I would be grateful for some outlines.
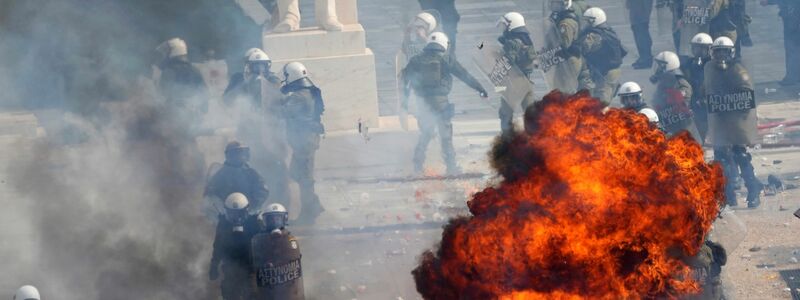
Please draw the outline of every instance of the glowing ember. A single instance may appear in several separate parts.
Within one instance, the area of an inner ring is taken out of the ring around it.
[[[495,167],[505,180],[477,194],[468,202],[472,216],[452,219],[445,228],[439,250],[425,252],[418,267],[413,272],[418,290],[425,299],[613,299],[672,298],[699,292],[700,286],[683,260],[696,255],[723,199],[723,180],[721,167],[704,163],[703,150],[685,133],[669,140],[643,116],[633,112],[613,109],[604,114],[600,102],[582,93],[568,98],[558,93],[552,93],[536,106],[536,112],[526,117],[528,128],[536,128],[532,134],[521,134],[498,142],[493,153]]]

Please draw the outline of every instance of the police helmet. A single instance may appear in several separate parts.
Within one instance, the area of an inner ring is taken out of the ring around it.
[[[630,81],[632,82],[627,82],[621,85],[617,93],[617,95],[624,107],[635,107],[639,106],[643,103],[642,98],[642,89],[638,83]]]
[[[724,36],[717,38],[714,42],[711,47],[712,53],[712,59],[720,61],[727,61],[732,59],[735,51],[733,41],[727,37]]]
[[[290,62],[284,66],[283,71],[284,79],[287,84],[308,77],[308,71],[306,67],[302,63],[298,62]]]
[[[417,24],[421,25],[426,28],[426,32],[430,33],[434,31],[438,23],[436,19],[431,13],[425,12],[420,12],[415,18],[414,23]]]
[[[572,0],[550,0],[550,7],[551,11],[561,11],[569,9],[572,7]]]
[[[504,30],[508,31],[525,26],[525,20],[522,14],[515,12],[508,12],[498,20],[497,25],[502,27]]]
[[[649,108],[643,108],[638,112],[646,116],[651,123],[657,123],[659,122],[659,118],[658,115],[653,109]]]
[[[603,10],[597,7],[593,7],[588,9],[584,12],[583,16],[588,22],[591,26],[596,27],[605,23],[607,19],[606,14]]]
[[[282,229],[288,224],[289,215],[287,209],[282,205],[277,203],[273,203],[268,206],[264,213],[259,216],[262,226],[268,231],[272,231]]]
[[[445,34],[441,32],[435,32],[431,34],[430,34],[428,38],[428,45],[435,44],[439,45],[445,49],[446,50],[448,49],[449,43],[449,39],[446,34]]]
[[[656,67],[661,69],[667,72],[672,72],[680,69],[680,60],[677,54],[673,52],[669,51],[664,51],[656,55],[654,59],[656,63]]]
[[[166,58],[171,58],[180,56],[184,56],[188,54],[188,49],[187,45],[185,41],[181,39],[176,37],[168,40],[159,45],[156,49],[159,52]]]
[[[13,300],[40,300],[41,298],[38,289],[33,286],[29,285],[25,285],[25,286],[20,287],[15,294]]]

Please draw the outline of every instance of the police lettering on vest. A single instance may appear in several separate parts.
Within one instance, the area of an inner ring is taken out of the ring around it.
[[[553,67],[557,65],[566,61],[566,59],[560,55],[556,54],[562,50],[562,46],[558,46],[550,49],[543,49],[539,54],[539,67],[543,72],[547,72]]]
[[[657,112],[659,120],[664,128],[683,122],[692,118],[692,112],[673,106],[669,106]]]
[[[495,64],[488,77],[494,86],[500,86],[504,84],[507,77],[509,73],[513,66],[509,60],[505,56],[501,56],[496,59]]]
[[[294,259],[283,265],[277,266],[265,266],[259,269],[257,273],[257,282],[259,287],[267,287],[281,285],[294,281],[302,277],[302,271],[300,259]]]
[[[710,11],[708,7],[689,6],[687,5],[684,10],[683,17],[683,24],[696,24],[703,25],[707,23],[710,17]]]
[[[741,91],[722,95],[716,94],[711,94],[707,96],[708,113],[715,113],[736,112],[747,111],[756,108],[756,104],[754,92],[750,90]]]

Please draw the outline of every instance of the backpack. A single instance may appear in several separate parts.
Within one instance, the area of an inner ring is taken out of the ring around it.
[[[432,89],[441,87],[446,76],[446,65],[445,56],[430,54],[424,54],[424,58],[419,61],[419,72],[416,84],[417,88],[426,89]]]
[[[601,36],[602,40],[602,44],[599,50],[586,55],[587,63],[597,72],[601,74],[605,74],[609,71],[618,68],[622,65],[623,59],[627,54],[627,52],[617,35],[609,28],[601,28],[593,27],[586,30],[590,33],[595,33]]]

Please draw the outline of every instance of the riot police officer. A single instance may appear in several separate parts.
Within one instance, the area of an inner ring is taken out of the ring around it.
[[[583,59],[580,54],[579,48],[575,44],[580,33],[580,17],[577,11],[577,2],[570,0],[550,0],[550,6],[551,12],[550,16],[547,20],[549,26],[545,33],[545,49],[541,52],[548,52],[552,49],[561,49],[562,53],[558,55],[563,59],[555,60],[556,65],[547,65],[540,61],[538,67],[545,72],[552,70],[552,79],[550,82],[552,88],[557,89],[568,94],[572,94],[576,92],[579,85],[577,80],[583,65]]]
[[[728,179],[725,188],[725,192],[728,204],[732,206],[737,205],[734,180],[740,174],[748,190],[747,199],[748,207],[757,207],[760,202],[759,198],[763,185],[755,175],[752,163],[752,156],[748,153],[747,146],[756,143],[757,137],[757,125],[756,100],[754,94],[752,81],[747,71],[741,63],[734,60],[734,43],[730,38],[720,37],[715,40],[712,46],[712,60],[705,66],[705,80],[704,84],[707,99],[709,134],[708,138],[709,142],[714,148],[715,159],[722,164],[725,174]]]
[[[593,7],[584,12],[584,19],[587,24],[580,37],[577,44],[583,57],[585,58],[586,66],[581,74],[583,87],[591,90],[591,95],[607,104],[611,101],[617,87],[620,74],[620,67],[623,59],[627,52],[622,45],[616,33],[606,22],[606,14],[601,8]]]
[[[280,90],[281,80],[271,70],[272,63],[268,55],[260,49],[255,49],[248,58],[242,76],[241,82],[231,88],[224,94],[225,102],[230,105],[236,103],[240,115],[238,116],[237,137],[256,150],[252,154],[252,165],[264,174],[269,188],[274,198],[288,205],[288,173],[286,165],[286,159],[288,155],[288,147],[285,134],[285,126],[280,109],[281,94]]]
[[[485,90],[478,81],[463,68],[453,55],[448,54],[447,50],[449,45],[447,36],[440,32],[435,32],[429,37],[429,41],[422,53],[412,58],[402,73],[403,83],[403,106],[407,107],[409,91],[413,90],[418,100],[418,113],[417,117],[420,129],[420,136],[414,152],[414,171],[421,174],[426,156],[427,148],[435,132],[438,131],[442,147],[442,154],[448,174],[457,174],[461,172],[456,162],[455,153],[452,141],[452,125],[451,120],[454,114],[454,105],[447,99],[452,87],[454,75],[479,93],[483,99],[488,96]]]
[[[693,277],[701,286],[701,290],[699,294],[689,295],[683,298],[689,300],[720,300],[725,299],[722,288],[721,277],[721,269],[727,262],[727,252],[721,244],[706,240],[701,246],[697,254],[692,257],[683,256],[682,260],[691,268]]]
[[[321,118],[325,108],[321,90],[310,80],[308,72],[305,66],[298,62],[292,62],[284,66],[283,71],[285,85],[281,89],[283,96],[282,105],[283,115],[286,121],[286,136],[292,152],[289,169],[291,178],[298,184],[300,189],[301,211],[300,216],[297,221],[303,223],[313,223],[324,210],[315,191],[314,167],[315,163],[315,154],[319,146],[321,136],[325,131]]]
[[[288,213],[285,207],[280,204],[275,203],[269,205],[265,212],[258,217],[261,231],[252,238],[251,247],[255,277],[256,299],[276,299],[299,300],[305,299],[302,274],[301,255],[297,239],[285,228],[288,222]]]
[[[704,69],[710,58],[711,53],[710,48],[713,42],[712,37],[705,33],[699,33],[691,40],[692,50],[692,56],[686,62],[681,64],[681,68],[692,88],[692,93],[690,107],[693,113],[695,123],[699,136],[699,142],[704,143],[707,133],[708,125],[704,86]]]
[[[215,207],[219,207],[219,203],[229,195],[236,192],[244,194],[247,198],[249,202],[248,207],[254,211],[258,211],[269,195],[263,179],[259,173],[248,165],[250,157],[250,149],[238,141],[234,141],[225,146],[225,161],[221,169],[216,172],[210,179],[205,189],[204,195],[210,200]]]
[[[158,66],[161,72],[158,84],[159,90],[166,101],[168,107],[176,113],[180,113],[179,117],[187,121],[196,119],[198,115],[206,113],[208,109],[208,100],[207,87],[199,70],[192,65],[188,59],[188,48],[185,42],[179,38],[172,38],[158,46],[156,50],[162,55],[162,59]]]
[[[677,54],[683,57],[691,56],[691,47],[689,43],[696,34],[702,32],[708,33],[714,38],[725,36],[734,41],[737,39],[737,33],[736,26],[732,17],[730,9],[730,0],[677,0],[674,2],[673,12],[677,21],[677,28],[680,32],[680,37],[679,48]]]
[[[658,54],[655,58],[654,73],[650,79],[652,83],[656,84],[656,89],[653,95],[653,105],[659,116],[662,129],[669,135],[673,135],[685,130],[689,132],[695,139],[699,139],[696,128],[694,124],[689,102],[692,96],[692,89],[690,84],[684,77],[680,69],[680,59],[674,52],[665,51]]]
[[[443,32],[448,36],[450,43],[448,50],[451,54],[455,54],[456,46],[457,25],[460,19],[460,16],[455,6],[455,0],[418,0],[422,10],[435,10],[439,12],[442,18],[441,22]]]
[[[257,214],[253,215],[248,213],[249,202],[245,195],[238,193],[232,193],[225,199],[225,213],[219,217],[213,248],[209,272],[209,280],[214,281],[220,277],[219,269],[221,264],[223,277],[221,285],[223,300],[249,300],[253,291],[249,281],[252,273],[251,263],[250,240],[258,232]]]
[[[422,52],[422,50],[427,44],[427,37],[435,31],[440,24],[436,17],[432,12],[421,12],[415,16],[414,20],[407,26],[402,43],[401,51],[402,51],[406,58],[410,58]],[[402,62],[407,64],[407,61]]]
[[[536,54],[530,34],[525,25],[525,19],[519,12],[509,12],[498,20],[498,24],[502,29],[502,35],[498,39],[503,48],[503,55],[513,64],[529,78],[533,70]],[[503,133],[509,133],[513,127],[514,108],[508,104],[508,99],[503,99],[498,112],[501,124],[501,129]],[[533,94],[531,90],[530,92],[526,94],[521,102],[521,107],[523,110],[533,103]]]
[[[625,82],[620,87],[617,93],[618,98],[622,104],[624,109],[635,111],[647,117],[649,121],[659,127],[659,117],[655,110],[651,109],[642,98],[642,90],[639,84],[635,82]]]
[[[626,6],[629,12],[629,17],[634,38],[638,52],[639,57],[633,64],[633,69],[646,69],[651,67],[653,58],[652,53],[652,46],[653,42],[650,34],[649,27],[650,19],[653,8],[653,0],[626,0]]]
[[[785,86],[795,85],[800,83],[800,1],[786,0],[761,0],[761,5],[778,5],[783,24],[783,30],[785,54],[785,68],[786,72],[785,76],[779,83]]]

